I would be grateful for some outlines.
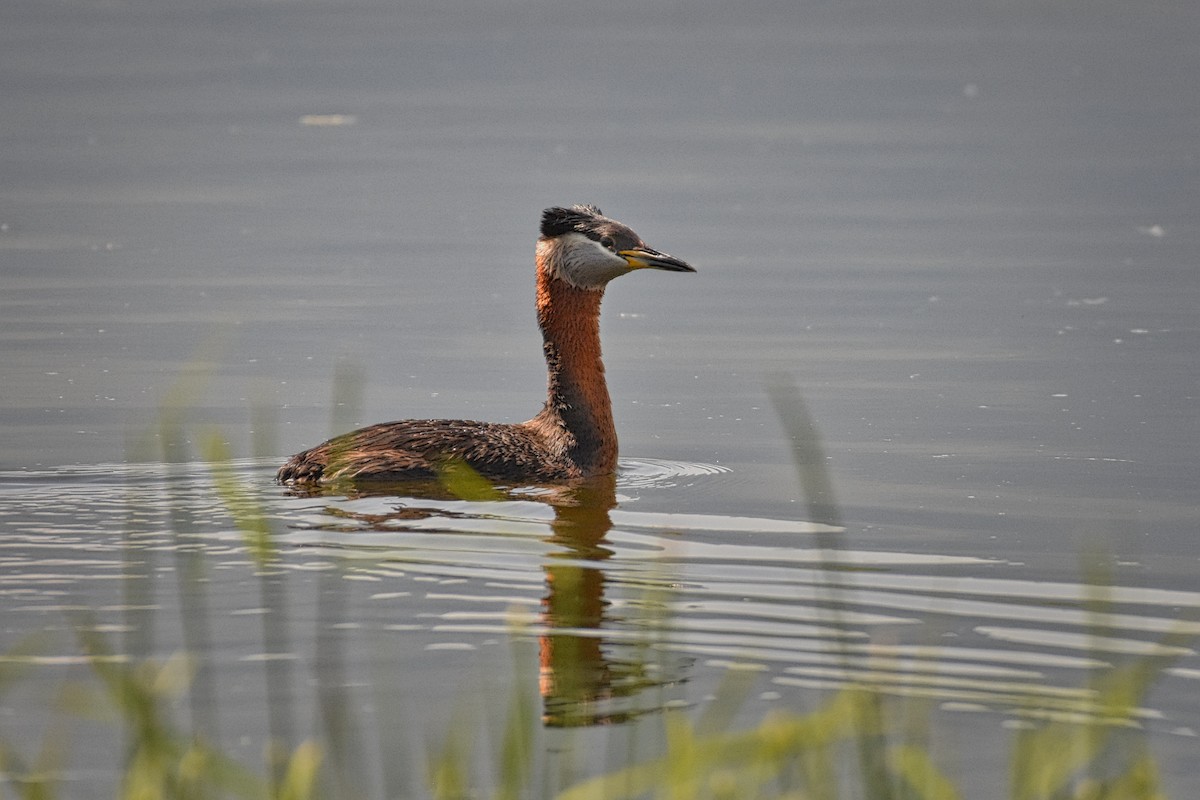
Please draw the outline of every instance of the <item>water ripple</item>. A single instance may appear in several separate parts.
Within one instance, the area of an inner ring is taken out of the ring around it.
[[[628,500],[590,512],[528,490],[511,500],[481,502],[404,496],[292,497],[271,483],[272,463],[247,459],[232,465],[237,479],[257,497],[272,522],[291,590],[301,597],[328,573],[359,600],[362,617],[341,624],[435,637],[424,649],[457,651],[512,632],[515,612],[524,613],[523,634],[547,641],[569,636],[603,643],[596,656],[621,665],[643,647],[693,660],[687,670],[716,671],[734,663],[759,667],[781,691],[869,683],[886,692],[939,699],[946,708],[1060,715],[1097,713],[1079,676],[1136,657],[1172,658],[1171,678],[1194,683],[1200,664],[1187,638],[1200,635],[1200,592],[1125,583],[1096,589],[1081,582],[1033,580],[1018,565],[995,559],[889,547],[880,538],[868,549],[845,544],[846,531],[800,519],[640,510]],[[1,472],[0,594],[18,629],[40,630],[49,614],[97,613],[113,632],[134,609],[162,614],[167,594],[151,589],[142,604],[121,595],[127,580],[172,581],[193,554],[204,557],[203,578],[230,603],[225,618],[253,620],[267,613],[253,587],[256,573],[245,543],[213,487],[207,465],[133,464]],[[666,489],[681,481],[718,480],[729,471],[719,466],[649,459],[624,459],[616,489]],[[215,642],[235,662],[267,657],[242,651],[234,642]],[[69,652],[38,654],[36,664],[75,664]],[[1143,707],[1135,717],[1145,723],[1166,712]],[[591,607],[582,618],[562,610]]]

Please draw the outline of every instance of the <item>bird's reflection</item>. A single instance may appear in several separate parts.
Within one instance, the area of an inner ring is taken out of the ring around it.
[[[554,497],[551,503],[555,510],[551,540],[557,547],[545,563],[546,593],[543,599],[543,617],[546,631],[539,639],[540,671],[539,685],[543,701],[543,720],[547,725],[569,727],[616,721],[612,712],[599,711],[596,704],[612,696],[614,689],[614,667],[605,657],[601,632],[608,604],[604,597],[605,575],[598,565],[614,553],[602,543],[612,525],[609,513],[615,505],[615,479],[607,476]]]
[[[612,527],[610,512],[617,504],[615,476],[605,476],[532,494],[511,492],[506,497],[539,500],[555,510],[548,541],[554,546],[544,562],[545,588],[541,609],[542,626],[539,638],[539,687],[543,703],[543,723],[549,727],[578,727],[619,723],[656,709],[661,699],[643,697],[649,689],[682,682],[684,668],[647,663],[649,658],[661,655],[661,649],[630,644],[627,637],[614,641],[611,631],[626,621],[610,619],[610,604],[605,595],[608,577],[603,563],[615,555],[605,539]],[[364,514],[326,509],[334,515],[370,525],[387,524],[390,531],[397,520],[461,516],[443,509],[407,507],[383,514]],[[434,500],[447,499],[446,488],[429,485],[416,492],[411,484],[402,487],[357,487],[352,496],[390,494]]]
[[[663,655],[661,649],[612,640],[611,632],[626,621],[610,618],[605,591],[608,574],[603,562],[615,555],[605,542],[612,525],[610,511],[617,506],[615,476],[605,476],[552,494],[543,499],[555,510],[550,541],[556,546],[544,565],[546,589],[542,604],[544,632],[539,639],[540,669],[539,685],[543,702],[543,723],[551,727],[575,727],[619,723],[658,709],[661,696],[646,698],[648,690],[683,681],[683,667],[649,663],[649,659]]]

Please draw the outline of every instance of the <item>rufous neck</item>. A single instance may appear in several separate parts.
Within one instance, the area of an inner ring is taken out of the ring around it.
[[[573,441],[568,446],[570,458],[589,475],[615,471],[617,459],[617,438],[601,355],[599,331],[599,318],[603,289],[581,289],[558,277],[539,262],[538,269],[537,302],[538,323],[543,333],[544,349],[548,367],[548,398],[545,413],[555,415]]]

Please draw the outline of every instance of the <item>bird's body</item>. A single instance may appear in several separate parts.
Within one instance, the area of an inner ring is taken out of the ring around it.
[[[462,461],[490,480],[547,483],[614,473],[617,463],[617,437],[600,351],[599,314],[605,286],[611,279],[640,267],[693,272],[687,263],[649,248],[630,228],[607,218],[594,206],[546,209],[537,248],[537,319],[542,332],[548,371],[548,398],[541,412],[526,422],[509,424],[456,420],[405,420],[374,425],[338,436],[292,457],[276,474],[281,483],[308,484],[343,481],[396,481],[436,477],[448,462]]]

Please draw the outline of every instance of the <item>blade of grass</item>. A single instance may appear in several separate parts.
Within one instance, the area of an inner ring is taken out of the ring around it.
[[[773,713],[752,730],[699,737],[681,726],[687,722],[673,721],[672,743],[667,754],[576,784],[559,795],[559,800],[615,800],[636,798],[658,789],[673,791],[673,787],[695,788],[695,776],[723,769],[744,770],[759,777],[760,784],[778,778],[801,754],[817,751],[856,735],[853,720],[861,716],[860,705],[866,701],[866,692],[851,689],[838,692],[820,708],[807,714]],[[694,775],[675,775],[676,758],[685,760]],[[663,786],[664,775],[673,783]]]
[[[316,796],[317,780],[322,759],[321,749],[315,742],[306,741],[296,748],[288,762],[282,778],[272,796],[277,800],[310,800]]]
[[[288,625],[286,589],[270,520],[261,496],[248,489],[232,469],[230,452],[225,439],[214,431],[204,439],[203,453],[210,466],[210,474],[223,505],[233,518],[256,568],[260,598],[265,613],[261,615],[262,630],[269,737],[266,756],[273,786],[281,787],[285,779],[289,753],[295,739],[292,706],[292,691],[295,684],[291,660],[292,655]]]
[[[892,772],[903,780],[911,791],[910,795],[923,800],[961,800],[962,796],[952,781],[936,767],[927,751],[919,747],[908,745],[890,747],[887,754],[888,764]]]

